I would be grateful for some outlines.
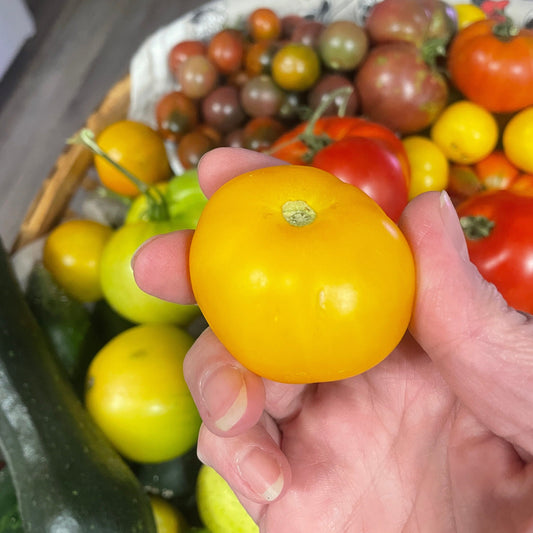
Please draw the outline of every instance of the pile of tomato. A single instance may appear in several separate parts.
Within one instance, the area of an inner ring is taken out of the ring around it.
[[[99,352],[87,372],[86,406],[119,451],[131,462],[164,463],[193,449],[201,420],[179,375],[181,362],[195,335],[194,324],[202,323],[199,306],[165,302],[142,292],[136,285],[131,268],[133,253],[150,237],[180,229],[195,229],[208,201],[198,183],[196,165],[203,154],[217,146],[236,146],[267,152],[305,172],[306,166],[329,172],[343,182],[362,190],[381,207],[380,224],[396,223],[409,200],[424,192],[446,190],[452,198],[464,229],[471,260],[488,280],[495,284],[511,306],[533,314],[533,44],[533,30],[518,28],[502,13],[485,13],[473,5],[449,5],[440,0],[383,0],[370,11],[362,26],[348,20],[325,22],[294,15],[280,17],[268,7],[254,10],[239,28],[225,28],[206,41],[179,41],[168,52],[168,66],[175,80],[175,89],[161,98],[154,109],[157,129],[129,119],[112,124],[95,139],[84,140],[95,152],[95,167],[104,190],[124,207],[118,224],[75,219],[58,225],[45,240],[43,263],[63,288],[88,306],[104,300],[128,327]],[[112,390],[125,391],[120,374],[136,385],[131,411],[116,412]],[[166,413],[158,422],[142,423],[147,406],[163,405],[176,393],[181,399],[182,411],[160,410]],[[174,149],[185,171],[174,176],[167,154]],[[129,364],[127,360],[140,346],[151,358]],[[172,368],[177,368],[178,382],[166,382]]]

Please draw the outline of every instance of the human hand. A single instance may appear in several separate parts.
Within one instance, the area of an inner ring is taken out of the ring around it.
[[[263,532],[371,532],[525,531],[533,528],[533,477],[531,461],[533,454],[533,328],[530,317],[509,308],[493,286],[486,283],[468,260],[465,242],[454,209],[446,195],[427,193],[414,199],[407,207],[399,223],[414,253],[417,272],[417,293],[410,331],[387,359],[364,374],[338,382],[290,386],[265,380],[243,368],[224,348],[209,329],[202,334],[186,357],[184,373],[203,420],[198,445],[200,459],[213,467],[226,479]],[[142,289],[160,297],[185,304],[194,301],[188,277],[187,252],[193,232],[179,232],[152,239],[137,252],[134,263],[135,278]],[[214,150],[202,159],[199,170],[201,184],[208,196],[225,181],[247,170],[281,163],[263,154],[225,148]]]

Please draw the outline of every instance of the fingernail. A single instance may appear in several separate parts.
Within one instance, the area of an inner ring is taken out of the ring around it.
[[[440,195],[440,213],[442,222],[446,232],[452,244],[457,251],[459,255],[464,261],[468,261],[469,259],[468,251],[465,238],[459,220],[456,210],[447,192],[443,190]]]
[[[242,458],[237,458],[237,465],[238,471],[241,477],[258,496],[267,501],[273,501],[279,496],[283,488],[284,482],[284,477],[279,464],[274,457],[258,447],[251,447]]]
[[[161,237],[161,235],[157,235],[149,238],[140,245],[138,247],[133,254],[130,262],[130,266],[133,271],[134,269],[136,260],[138,256],[144,247],[149,243]]]
[[[239,369],[229,365],[223,365],[208,373],[205,378],[200,381],[200,389],[203,402],[209,416],[214,422],[216,427],[222,431],[227,431],[233,427],[242,417],[246,411],[247,403],[247,394],[246,385],[242,373]]]

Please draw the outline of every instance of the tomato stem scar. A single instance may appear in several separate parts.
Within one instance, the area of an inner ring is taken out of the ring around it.
[[[316,213],[304,200],[291,200],[284,203],[282,207],[282,215],[287,222],[293,226],[298,227],[306,226],[314,221],[316,217]]]

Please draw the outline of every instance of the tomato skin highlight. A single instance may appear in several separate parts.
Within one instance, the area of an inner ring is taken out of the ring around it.
[[[533,196],[526,194],[519,194],[506,190],[493,190],[474,195],[456,207],[458,214],[462,219],[462,225],[466,224],[463,217],[474,216],[482,216],[494,224],[487,236],[476,239],[466,237],[470,258],[485,279],[494,284],[507,301],[510,306],[528,313],[533,314],[533,250]]]
[[[319,169],[303,166],[279,166],[253,171],[232,179],[215,192],[204,209],[192,240],[189,261],[192,287],[198,304],[211,328],[228,350],[245,366],[259,375],[279,382],[302,383],[338,380],[363,372],[383,360],[394,348],[405,333],[412,311],[415,278],[413,257],[405,239],[397,227],[376,203],[360,190]],[[298,227],[289,224],[283,216],[284,205],[302,201],[317,215],[313,221]]]

